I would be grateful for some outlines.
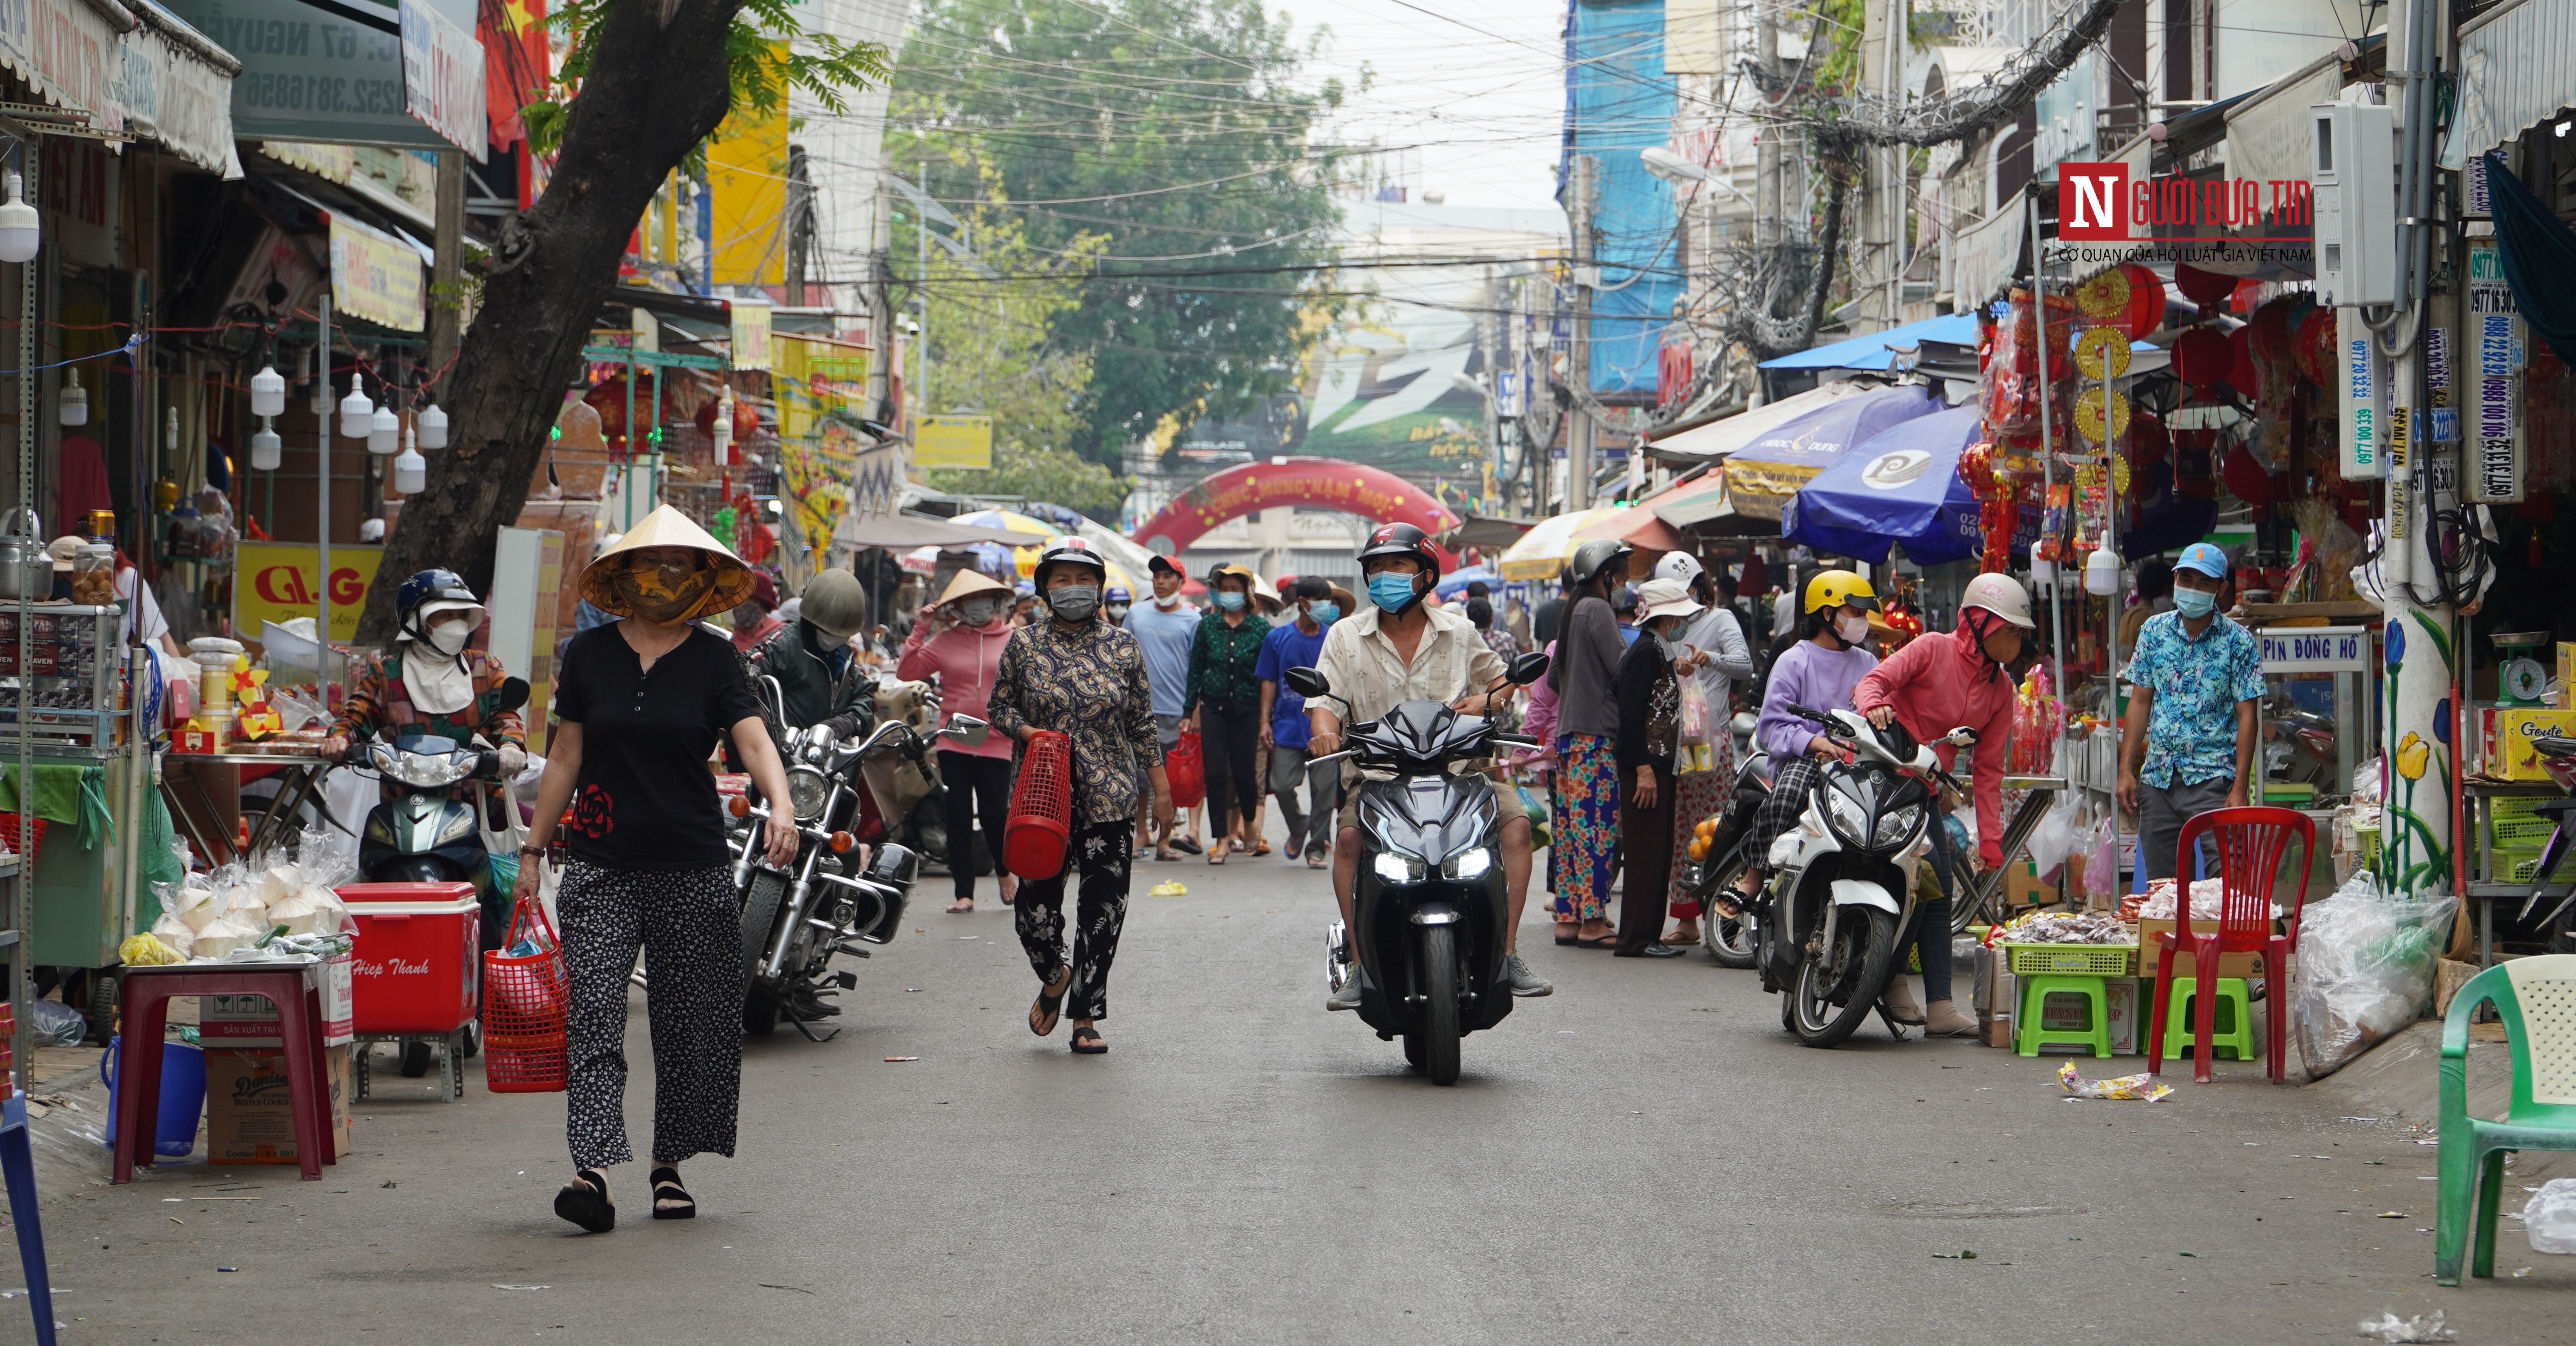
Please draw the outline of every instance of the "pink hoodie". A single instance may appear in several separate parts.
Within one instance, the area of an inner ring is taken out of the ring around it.
[[[1888,705],[1917,741],[1930,742],[1962,725],[1978,731],[1971,782],[1976,810],[1979,848],[1985,868],[2001,865],[2001,789],[2015,698],[2013,679],[1986,661],[1973,636],[1964,630],[1918,636],[1860,679],[1853,696],[1853,708],[1864,714]],[[1934,742],[1934,756],[1955,774],[1957,750],[1944,742]]]
[[[930,636],[931,622],[925,612],[915,623],[901,651],[896,671],[899,678],[916,681],[938,674],[942,709],[948,715],[962,714],[989,720],[988,700],[1001,653],[1014,628],[999,619],[982,629],[956,625]],[[969,748],[950,739],[939,740],[936,746],[941,751],[1008,760],[1013,753],[1008,736],[994,732],[979,747]]]

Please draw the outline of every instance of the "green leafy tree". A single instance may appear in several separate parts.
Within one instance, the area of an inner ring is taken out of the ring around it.
[[[1333,254],[1332,159],[1309,152],[1309,136],[1343,96],[1338,81],[1302,91],[1297,72],[1310,51],[1292,43],[1289,15],[1268,13],[1258,0],[923,0],[896,72],[886,145],[889,161],[905,171],[926,160],[931,194],[947,202],[993,201],[984,180],[997,181],[1032,250],[1064,254],[1085,236],[1105,240],[1076,304],[1050,319],[1053,340],[1091,355],[1093,376],[1078,403],[1082,424],[1068,447],[1107,463],[1168,416],[1231,415],[1293,386],[1298,359],[1312,339],[1309,290]],[[898,259],[914,256],[917,220],[909,210],[895,235]],[[970,291],[990,281],[932,276],[929,283]]]

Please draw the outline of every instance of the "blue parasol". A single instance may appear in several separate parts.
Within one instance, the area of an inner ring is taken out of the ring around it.
[[[1791,497],[1830,464],[1897,425],[1941,410],[1941,403],[1921,384],[1899,384],[1838,398],[1817,409],[1774,426],[1725,458],[1725,483],[1737,514],[1759,519],[1779,519]]]
[[[1783,511],[1783,537],[1826,551],[1878,564],[1887,560],[1891,542],[1903,543],[1908,557],[1923,566],[1968,558],[1982,550],[1978,502],[1956,470],[1962,450],[1981,439],[1979,405],[1973,403],[1907,420],[1874,436],[1822,468]]]

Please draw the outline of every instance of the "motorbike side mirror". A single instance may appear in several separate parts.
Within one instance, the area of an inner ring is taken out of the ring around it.
[[[520,710],[528,703],[531,692],[530,684],[523,678],[507,677],[498,690],[497,710],[505,712]]]
[[[1290,689],[1301,697],[1312,699],[1331,695],[1331,687],[1328,679],[1313,667],[1296,667],[1286,671],[1282,679]]]
[[[1549,655],[1542,650],[1520,655],[1514,658],[1508,667],[1508,680],[1515,685],[1526,686],[1536,682],[1547,673],[1551,661]]]
[[[989,723],[972,715],[952,714],[943,728],[938,731],[941,736],[950,738],[970,748],[979,747],[985,742],[989,734]]]

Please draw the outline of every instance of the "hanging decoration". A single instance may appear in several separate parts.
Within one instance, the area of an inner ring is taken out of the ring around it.
[[[2117,439],[2126,433],[2130,418],[2130,400],[2126,394],[2115,389],[2107,390],[2097,384],[2083,390],[2076,399],[2074,422],[2079,433],[2087,440],[2098,445]]]
[[[2224,303],[2233,295],[2238,278],[2180,262],[2176,267],[2175,284],[2185,298],[2207,310]]]

